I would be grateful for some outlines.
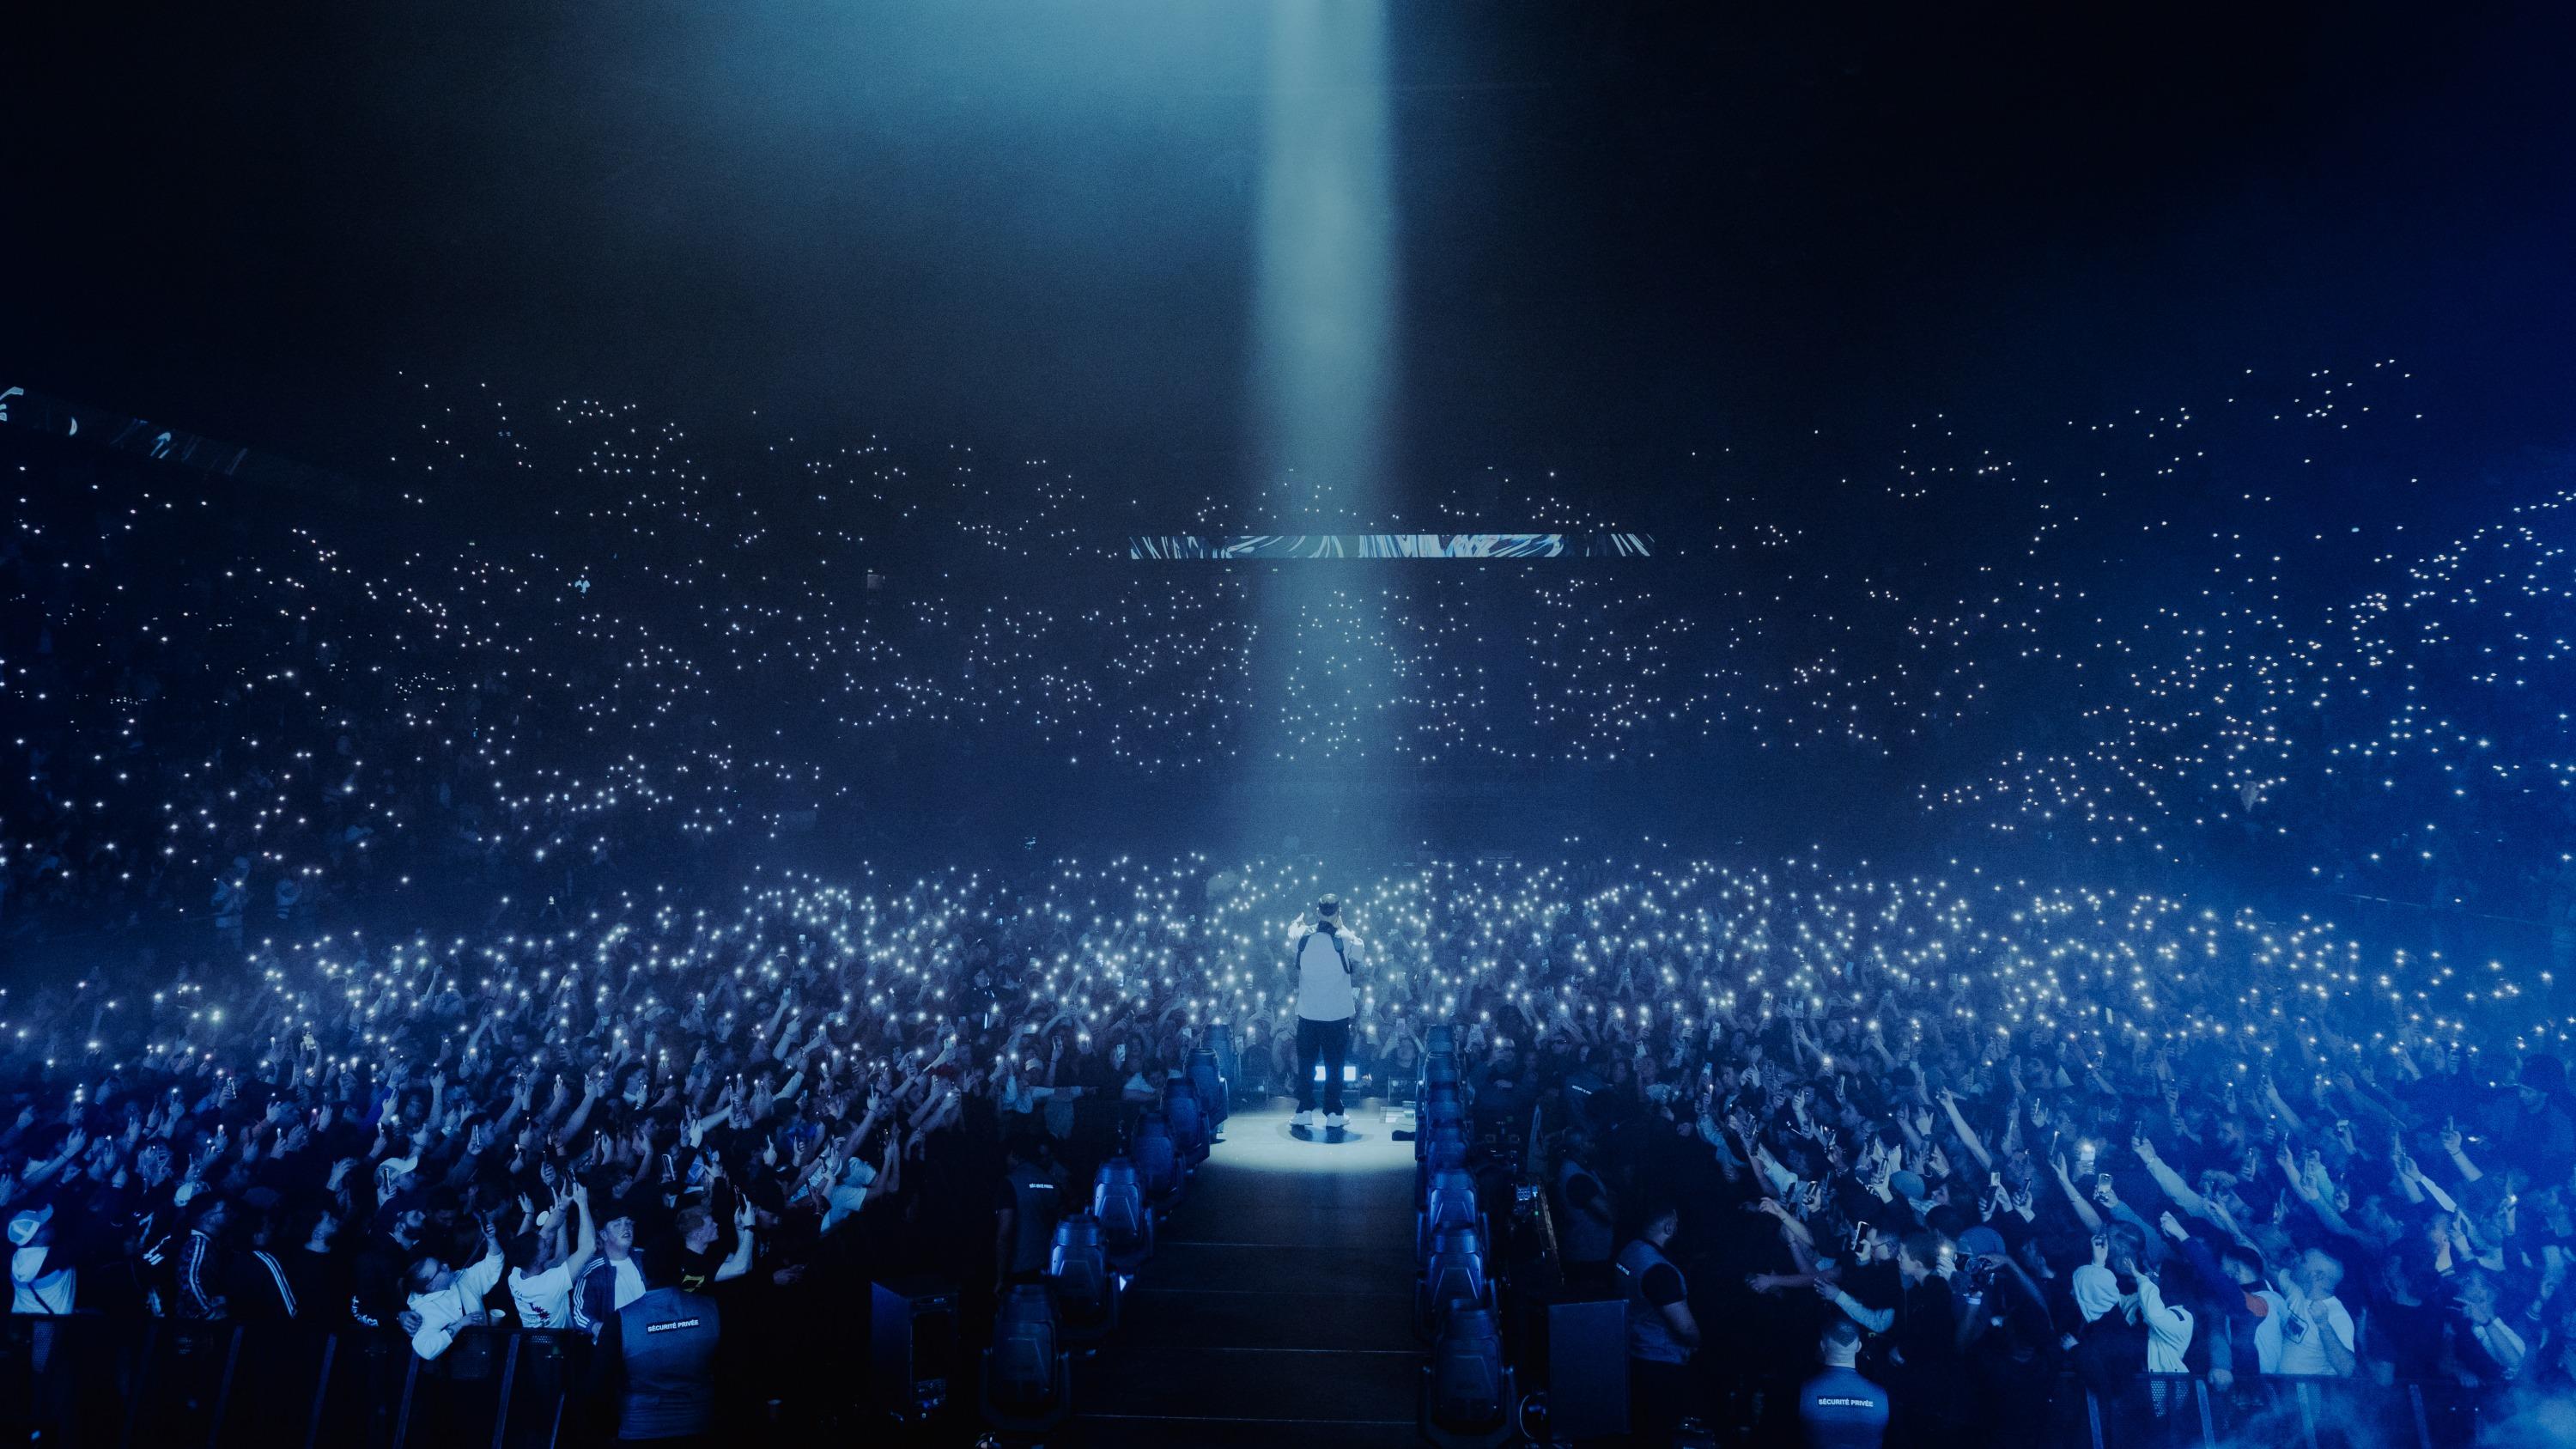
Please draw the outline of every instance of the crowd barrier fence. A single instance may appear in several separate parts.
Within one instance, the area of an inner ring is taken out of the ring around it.
[[[211,1449],[341,1446],[393,1449],[424,1445],[540,1449],[579,1440],[580,1391],[591,1345],[582,1333],[467,1329],[437,1360],[422,1360],[399,1335],[376,1331],[321,1332],[286,1324],[233,1324],[75,1314],[59,1317],[10,1315],[0,1327],[0,1440],[92,1446]]]
[[[2223,1446],[2277,1445],[2287,1449],[2455,1449],[2477,1442],[2482,1419],[2491,1417],[2489,1397],[2454,1381],[2399,1381],[2383,1386],[2364,1374],[2349,1378],[2247,1377],[2221,1389],[2204,1376],[2190,1374],[2141,1374],[2125,1391],[2107,1397],[2083,1386],[2071,1374],[2061,1378],[2052,1405],[2081,1411],[2053,1438],[2076,1449],[2219,1449]]]
[[[585,1335],[567,1331],[467,1329],[437,1361],[423,1361],[400,1336],[376,1331],[321,1332],[286,1324],[204,1323],[78,1314],[60,1317],[10,1315],[0,1322],[0,1440],[91,1446],[215,1449],[287,1446],[404,1449],[423,1445],[537,1449],[587,1442],[590,1408],[583,1391],[592,1344]],[[2376,1383],[2369,1379],[2241,1379],[2223,1390],[2197,1374],[2141,1374],[2126,1390],[2106,1398],[2061,1375],[2016,1437],[2044,1449],[2223,1449],[2258,1443],[2292,1449],[2465,1449],[2498,1417],[2492,1396],[2450,1381]]]

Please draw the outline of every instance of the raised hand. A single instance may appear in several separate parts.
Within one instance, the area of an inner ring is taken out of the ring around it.
[[[2242,1233],[2231,1211],[2216,1198],[2208,1198],[2205,1203],[2209,1215],[2232,1236],[2242,1237]]]

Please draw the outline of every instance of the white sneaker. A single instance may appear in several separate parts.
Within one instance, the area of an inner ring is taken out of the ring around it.
[[[1310,1110],[1300,1110],[1293,1115],[1291,1121],[1292,1128],[1303,1130],[1311,1130],[1315,1124],[1314,1119],[1314,1113]]]
[[[1347,1121],[1345,1114],[1338,1112],[1327,1114],[1324,1125],[1330,1130],[1340,1130],[1346,1127]]]

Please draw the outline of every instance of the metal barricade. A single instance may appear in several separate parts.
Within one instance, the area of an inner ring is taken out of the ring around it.
[[[2484,1402],[2477,1392],[2453,1382],[2404,1382],[2383,1386],[2366,1377],[2241,1377],[2224,1389],[2190,1374],[2142,1374],[2129,1391],[2108,1402],[2068,1376],[2060,1381],[2058,1396],[2081,1400],[2080,1426],[2071,1442],[2094,1449],[2214,1449],[2225,1444],[2262,1443],[2293,1449],[2339,1449],[2365,1445],[2380,1449],[2463,1449],[2476,1441]]]
[[[92,1313],[55,1317],[0,1315],[0,1441],[164,1449],[267,1449],[278,1446],[378,1449],[550,1449],[572,1441],[592,1344],[576,1332],[467,1330],[437,1360],[424,1361],[395,1333],[323,1332],[287,1323],[257,1325],[112,1318]],[[2032,1382],[2021,1438],[2057,1449],[2210,1449],[2251,1443],[2309,1449],[2470,1449],[2501,1393],[2436,1380],[2382,1386],[2368,1378],[2244,1378],[2223,1389],[2194,1374],[2143,1374],[2106,1400],[2067,1374]]]
[[[430,1445],[504,1449],[548,1449],[565,1442],[590,1345],[586,1335],[560,1331],[467,1330],[435,1361],[423,1361],[399,1335],[354,1331],[329,1334],[291,1324],[201,1323],[75,1315],[0,1315],[0,1440],[179,1449],[269,1449],[291,1445],[399,1449]]]

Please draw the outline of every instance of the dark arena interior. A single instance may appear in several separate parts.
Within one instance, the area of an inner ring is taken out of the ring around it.
[[[0,1348],[0,1440],[74,1446],[1670,1446],[2426,1449],[2576,1444],[2576,125],[2576,15],[2534,5],[1659,5],[1617,0],[661,0],[148,8],[105,1],[11,17],[0,321],[0,1201],[13,1277]]]

